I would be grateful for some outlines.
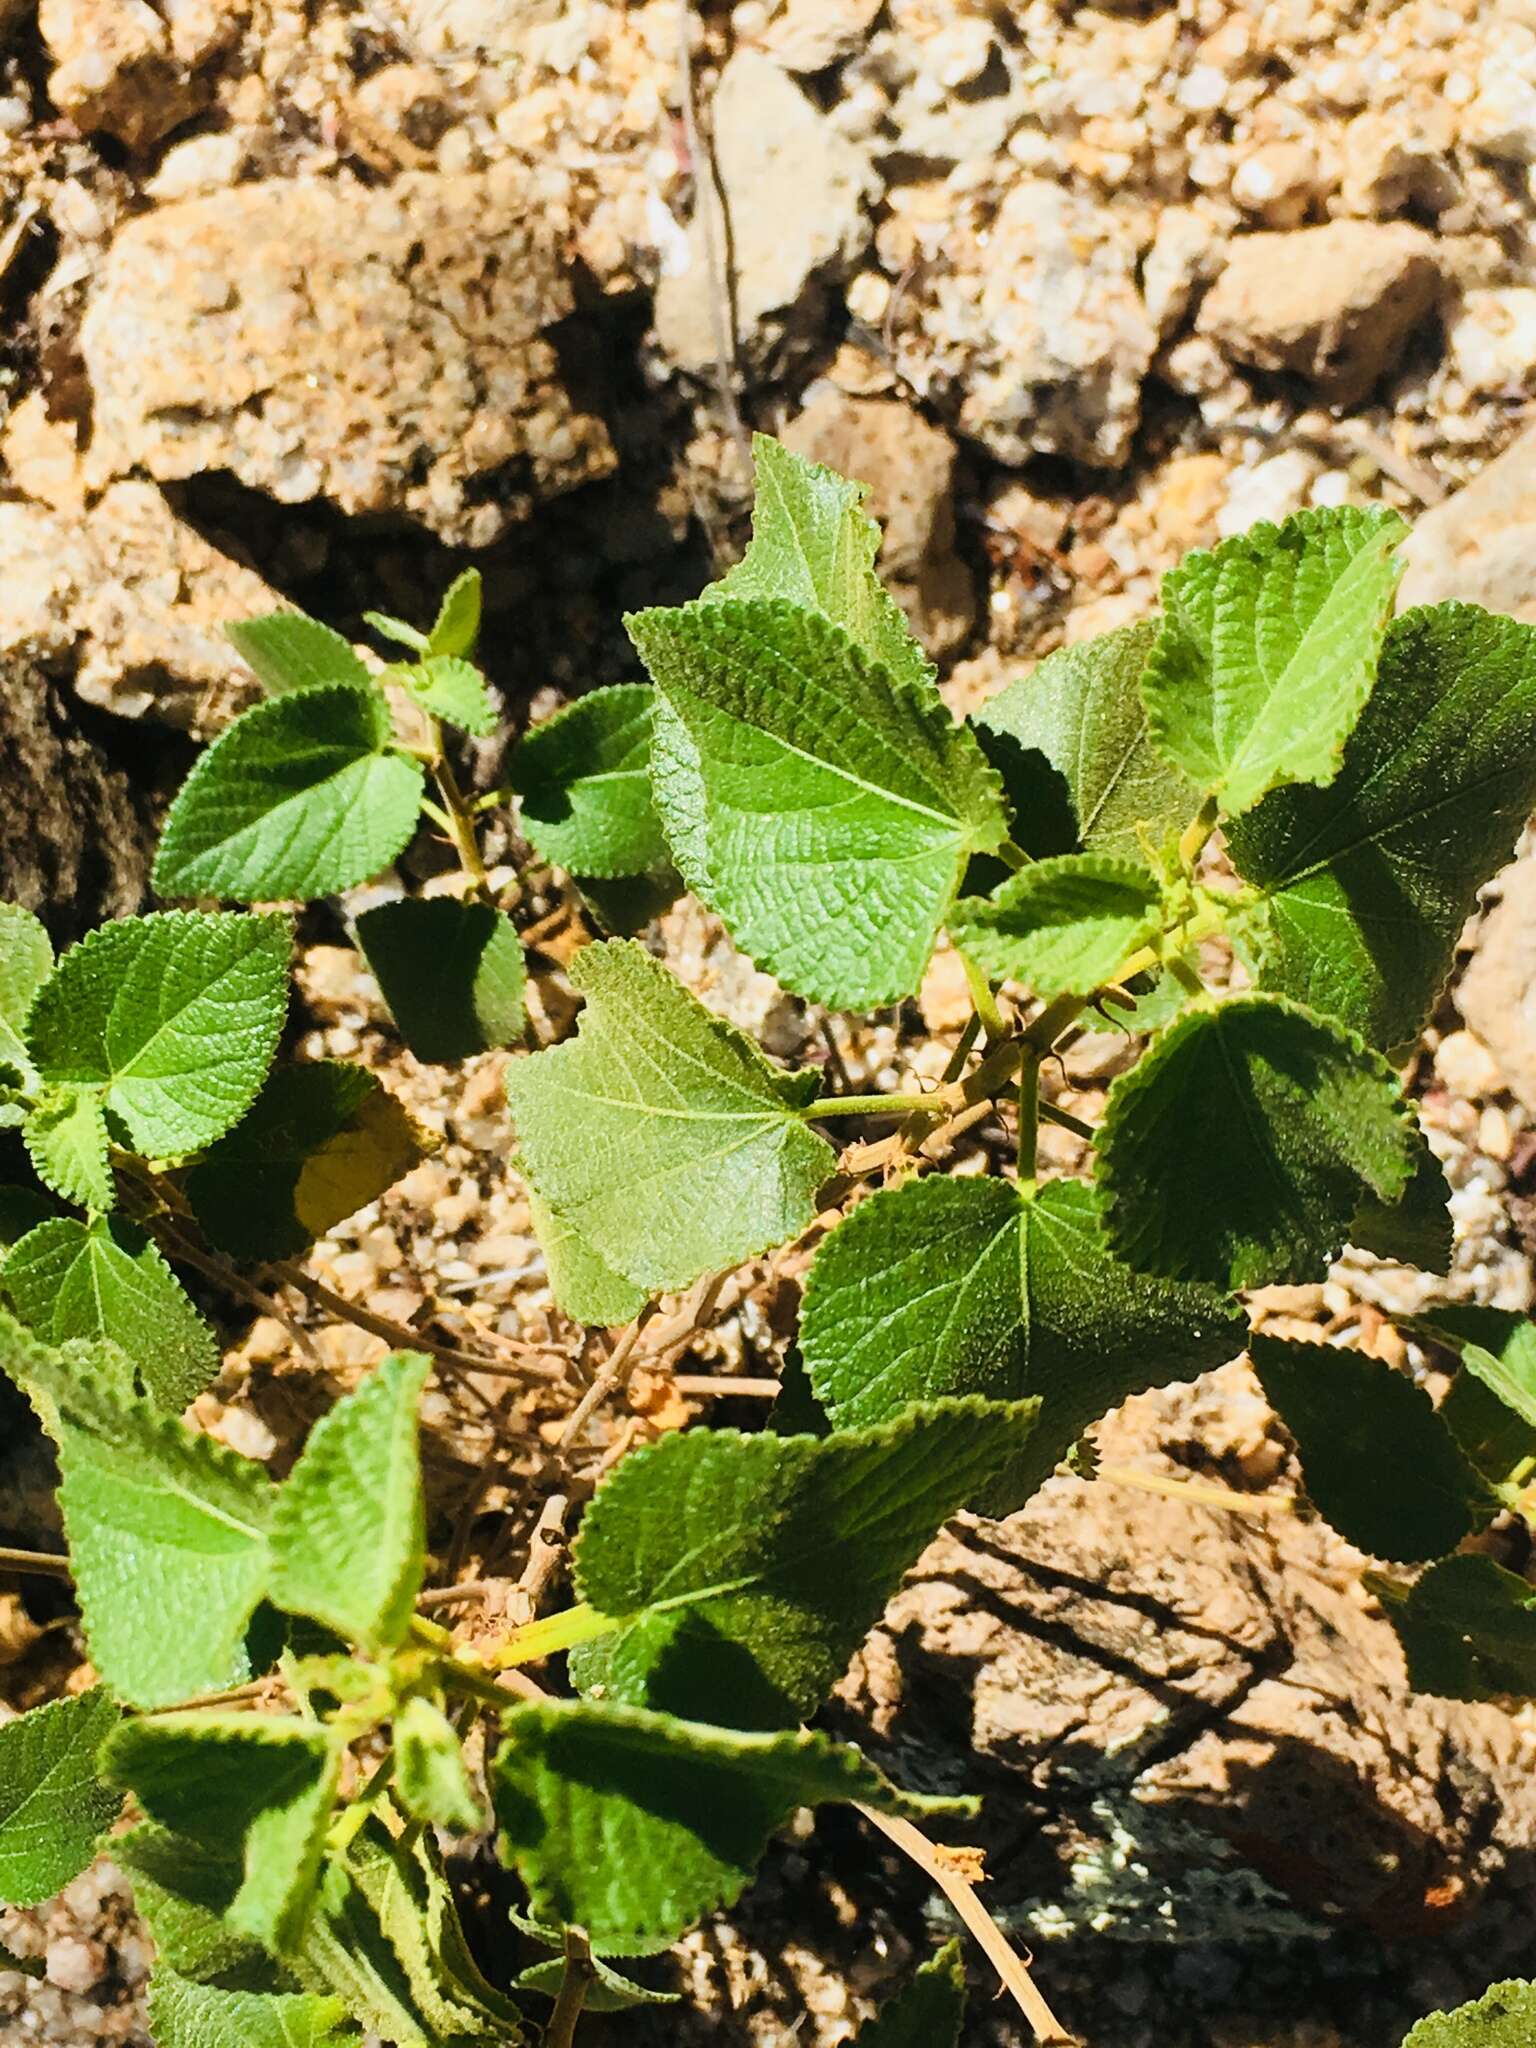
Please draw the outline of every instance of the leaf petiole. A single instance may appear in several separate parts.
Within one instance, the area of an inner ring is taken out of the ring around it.
[[[599,1612],[585,1602],[558,1613],[532,1622],[511,1632],[498,1646],[493,1646],[484,1654],[487,1668],[493,1670],[505,1669],[536,1661],[618,1631],[624,1626],[623,1620]]]

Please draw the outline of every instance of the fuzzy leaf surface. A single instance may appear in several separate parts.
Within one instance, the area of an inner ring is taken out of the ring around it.
[[[1350,1225],[1350,1243],[1385,1259],[1416,1267],[1425,1273],[1446,1274],[1452,1256],[1454,1232],[1448,1205],[1452,1194],[1443,1168],[1420,1132],[1415,1148],[1416,1167],[1404,1193],[1393,1202],[1384,1202],[1372,1195],[1363,1203]]]
[[[53,970],[53,949],[46,930],[38,918],[18,904],[0,901],[0,1060],[15,1065],[30,1079],[32,1069],[25,1039],[26,1018],[34,998]]]
[[[7,1316],[0,1325],[3,1361],[57,1428],[62,1481],[59,1494],[90,1655],[104,1682],[129,1704],[150,1709],[239,1683],[249,1675],[243,1635],[268,1577],[268,1531],[275,1491],[263,1469],[112,1384],[108,1363],[92,1370],[83,1345],[50,1352]]]
[[[217,1339],[146,1232],[125,1220],[96,1216],[88,1224],[71,1217],[55,1217],[41,1223],[14,1246],[0,1266],[0,1279],[19,1316],[47,1343],[108,1337],[127,1355],[145,1392],[161,1407],[178,1414],[215,1376],[221,1359]]]
[[[102,1782],[96,1766],[98,1751],[119,1720],[119,1708],[103,1688],[95,1687],[76,1696],[53,1700],[0,1726],[0,1904],[26,1907],[53,1897],[95,1858],[98,1837],[117,1818],[121,1797]]]
[[[1408,1321],[1406,1327],[1447,1347],[1457,1355],[1461,1366],[1439,1411],[1476,1468],[1496,1482],[1507,1480],[1513,1468],[1536,1451],[1536,1325],[1524,1314],[1467,1304],[1436,1305]]]
[[[161,1964],[153,1970],[147,2006],[157,2048],[350,2048],[364,2038],[349,2022],[341,1999],[309,1993],[268,1993],[227,1990],[182,1978]]]
[[[461,572],[447,588],[428,637],[427,647],[430,655],[454,658],[467,658],[473,655],[480,631],[483,595],[481,571],[472,567]]]
[[[417,663],[407,664],[394,671],[414,699],[431,715],[480,738],[488,736],[495,730],[499,717],[481,672],[468,660],[454,656],[430,653]]]
[[[795,1236],[814,1220],[817,1189],[834,1165],[832,1148],[802,1120],[815,1080],[779,1070],[742,1033],[709,1012],[641,947],[628,941],[584,947],[571,962],[570,980],[587,1001],[575,1038],[509,1066],[504,1084],[519,1138],[521,1163],[542,1203],[599,1253],[608,1270],[646,1291],[680,1287]]]
[[[651,793],[650,754],[655,691],[646,685],[621,685],[593,690],[533,729],[521,741],[509,765],[509,780],[519,794],[522,830],[542,858],[574,875],[602,879],[639,876],[665,868],[671,857]]]
[[[451,1064],[480,1052],[517,1043],[525,1028],[526,965],[522,944],[510,919],[487,904],[443,898],[400,898],[363,913],[356,922],[357,939],[407,1046],[423,1062]]]
[[[428,1137],[370,1072],[348,1063],[323,1061],[275,1068],[242,1122],[208,1151],[187,1176],[186,1193],[196,1219],[211,1242],[238,1259],[292,1258],[335,1225],[385,1192],[430,1150]]]
[[[854,2048],[957,2048],[966,2005],[966,1980],[961,1942],[952,1940],[920,1966],[909,1983],[881,2007],[877,2015],[863,2026],[855,2038]]]
[[[629,1323],[649,1299],[649,1291],[616,1273],[564,1215],[550,1208],[530,1181],[528,1188],[531,1221],[540,1246],[554,1296],[566,1313],[582,1323],[611,1328]]]
[[[34,1170],[45,1185],[68,1201],[97,1212],[112,1209],[117,1199],[108,1156],[109,1139],[101,1093],[95,1088],[66,1086],[53,1088],[26,1114],[21,1134]]]
[[[484,1820],[464,1763],[459,1736],[440,1710],[424,1697],[415,1696],[404,1703],[391,1728],[395,1755],[395,1788],[406,1811],[417,1819],[463,1833],[480,1829]]]
[[[1097,1158],[1107,1232],[1123,1259],[1145,1271],[1206,1281],[1233,1289],[1318,1279],[1341,1248],[1367,1193],[1391,1203],[1403,1195],[1417,1164],[1416,1128],[1389,1065],[1339,1026],[1276,996],[1243,995],[1183,1014],[1111,1088]]]
[[[252,1990],[267,1989],[275,1969],[260,1943],[232,1928],[226,1914],[244,1879],[243,1844],[229,1835],[211,1841],[180,1835],[145,1819],[112,1840],[112,1857],[132,1883],[135,1908],[150,1929],[160,1965],[200,1981],[214,1980]]]
[[[829,1693],[901,1578],[945,1520],[1019,1459],[1035,1423],[1036,1403],[973,1399],[928,1402],[884,1423],[807,1438],[717,1430],[673,1435],[626,1458],[599,1490],[583,1522],[574,1553],[579,1597],[626,1626],[579,1652],[571,1668],[582,1691],[601,1681],[609,1700],[753,1726],[778,1726],[811,1713]]]
[[[400,853],[415,828],[424,781],[421,765],[397,747],[386,701],[371,684],[325,683],[271,699],[242,714],[200,757],[170,810],[155,861],[154,886],[163,895],[213,895],[244,903],[323,897],[374,877]]]
[[[970,729],[955,725],[932,680],[901,677],[872,661],[849,634],[822,614],[779,601],[720,599],[631,616],[628,629],[658,687],[653,758],[654,791],[678,868],[752,958],[794,992],[845,1008],[873,1007],[915,991],[970,855],[999,847],[1008,831],[1000,784]]]
[[[1377,683],[1345,750],[1342,770],[1328,788],[1278,790],[1229,831],[1230,854],[1241,875],[1264,891],[1267,912],[1261,983],[1336,1015],[1376,1045],[1391,1046],[1417,1036],[1452,965],[1456,942],[1480,887],[1505,862],[1536,799],[1536,629],[1461,603],[1412,610],[1395,621],[1386,637]]]
[[[299,1718],[204,1710],[124,1720],[105,1744],[102,1765],[111,1782],[133,1793],[146,1814],[160,1826],[213,1847],[239,1842],[244,1876],[226,1911],[230,1927],[277,1954],[292,1954],[301,1939],[319,1876],[325,1831],[336,1799],[340,1749],[323,1728]]]
[[[750,544],[742,560],[704,593],[705,601],[784,600],[804,610],[818,612],[844,630],[869,657],[900,679],[921,684],[933,673],[902,611],[875,573],[881,531],[863,509],[865,487],[801,456],[767,435],[752,437],[756,488]]]
[[[1278,528],[1265,522],[1209,551],[1191,554],[1162,580],[1164,620],[1141,682],[1154,741],[1165,757],[1235,818],[1272,789],[1291,782],[1327,784],[1338,770],[1343,746],[1370,693],[1400,567],[1391,554],[1408,529],[1390,510],[1339,507],[1299,512]]]
[[[911,1816],[964,1810],[968,1802],[923,1799],[899,1793],[857,1751],[805,1730],[749,1735],[632,1709],[552,1702],[517,1706],[502,1717],[506,1739],[495,1760],[493,1782],[502,1857],[515,1866],[529,1891],[533,1916],[542,1922],[585,1927],[596,1953],[638,1957],[663,1950],[693,1922],[739,1897],[774,1832],[798,1807],[852,1800]]]
[[[1010,736],[1064,781],[1082,846],[1090,851],[1137,862],[1144,861],[1143,833],[1157,846],[1189,824],[1201,806],[1199,789],[1160,755],[1151,738],[1139,685],[1158,632],[1158,622],[1149,619],[1052,653],[1027,675],[1015,679],[974,714],[977,725]],[[1032,845],[1031,819],[1021,814],[1014,835]],[[1037,804],[1050,808],[1050,791],[1037,792]],[[1018,806],[1034,809],[1021,791]]]
[[[375,686],[369,670],[343,635],[302,613],[290,611],[227,624],[225,633],[271,697],[324,684],[341,684],[372,691]]]
[[[1197,1375],[1238,1354],[1246,1340],[1246,1321],[1210,1286],[1150,1277],[1123,1264],[1105,1238],[1093,1189],[1064,1178],[1025,1198],[1010,1181],[932,1175],[881,1191],[858,1206],[823,1242],[809,1271],[802,1308],[799,1338],[813,1388],[840,1432],[887,1421],[912,1403],[975,1393],[995,1401],[1040,1398],[1042,1414],[1022,1456],[969,1504],[988,1514],[1011,1514],[1039,1486],[1086,1428],[1135,1392]]]
[[[379,1651],[398,1644],[408,1624],[425,1563],[425,1520],[419,1458],[417,1410],[431,1362],[421,1353],[396,1353],[316,1422],[290,1477],[281,1489],[271,1524],[270,1598],[288,1612],[305,1614],[367,1648]]]
[[[1410,1684],[1416,1689],[1452,1699],[1479,1700],[1536,1695],[1536,1589],[1486,1556],[1466,1554],[1441,1559],[1424,1571],[1405,1597],[1383,1598],[1384,1608],[1404,1648]]]
[[[1405,2039],[1402,2048],[1536,2048],[1536,1985],[1522,1980],[1507,1980],[1491,1987],[1482,1997],[1448,2012],[1431,2014],[1415,2025]]]
[[[1066,993],[1088,995],[1115,978],[1122,963],[1156,937],[1161,927],[1161,890],[1144,866],[1092,853],[1038,861],[1011,876],[991,897],[962,899],[948,925],[955,943],[994,978],[1020,981],[1045,997]]]
[[[234,1124],[255,1098],[272,1059],[286,1009],[292,926],[286,916],[168,912],[102,925],[66,954],[35,1002],[28,1023],[28,1048],[45,1083],[97,1091],[109,1117],[122,1127],[135,1150],[148,1157],[178,1157],[212,1143]]]
[[[1287,1341],[1255,1333],[1250,1340],[1250,1358],[1270,1403],[1296,1442],[1307,1493],[1321,1514],[1345,1539],[1367,1554],[1397,1562],[1416,1562],[1445,1554],[1490,1516],[1495,1506],[1426,1393],[1384,1360],[1323,1344]]]

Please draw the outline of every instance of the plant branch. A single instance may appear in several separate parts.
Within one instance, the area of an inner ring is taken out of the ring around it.
[[[1068,2032],[1055,2017],[1028,1970],[980,1900],[972,1884],[907,1820],[860,1805],[857,1810],[915,1863],[944,1894],[968,1930],[975,1937],[1032,2028],[1037,2041],[1059,2048],[1077,2048],[1077,2038]]]
[[[714,358],[714,380],[724,420],[750,475],[751,446],[736,399],[734,314],[728,265],[728,224],[724,217],[724,200],[717,186],[713,154],[704,145],[698,120],[692,46],[693,0],[679,0],[679,85],[684,136],[694,179],[695,207],[700,225]]]
[[[474,895],[494,910],[498,908],[480,850],[473,812],[460,787],[452,763],[444,746],[440,727],[434,722],[433,732],[437,750],[433,768],[434,779],[442,799],[448,827],[463,872],[469,881]]]
[[[588,1937],[582,1929],[568,1926],[564,1931],[564,1971],[552,2014],[544,2036],[544,2048],[571,2048],[576,2024],[595,1974]]]
[[[308,1273],[294,1261],[271,1261],[269,1271],[307,1297],[314,1305],[381,1338],[397,1349],[419,1350],[444,1363],[465,1371],[483,1372],[494,1377],[520,1377],[551,1380],[565,1377],[559,1365],[529,1362],[512,1367],[432,1338],[423,1332],[380,1315],[344,1297]]]
[[[0,1570],[19,1573],[70,1579],[73,1575],[67,1556],[8,1547],[0,1547]]]
[[[1290,1515],[1296,1511],[1297,1495],[1290,1493],[1251,1495],[1201,1481],[1178,1479],[1117,1466],[1099,1466],[1096,1476],[1098,1480],[1217,1510],[1252,1515]]]

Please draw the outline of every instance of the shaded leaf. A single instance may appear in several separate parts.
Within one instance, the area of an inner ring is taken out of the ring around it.
[[[1406,1595],[1373,1577],[1371,1581],[1404,1648],[1410,1683],[1415,1689],[1450,1698],[1478,1700],[1536,1695],[1536,1589],[1486,1556],[1467,1554],[1443,1558],[1423,1572]]]
[[[656,800],[679,871],[754,960],[795,992],[843,1007],[871,1007],[915,992],[970,855],[999,847],[1008,831],[999,784],[970,730],[955,724],[931,680],[903,678],[871,661],[849,635],[822,615],[781,602],[730,600],[634,614],[626,624],[659,690],[652,769]]]
[[[199,759],[171,807],[155,860],[153,883],[162,895],[214,895],[240,902],[314,899],[368,880],[394,861],[415,830],[422,792],[423,768],[397,746],[387,704],[376,688],[329,682],[261,703],[238,717]]]
[[[219,1369],[220,1349],[214,1333],[144,1230],[124,1220],[97,1217],[89,1223],[57,1216],[40,1224],[13,1247],[0,1268],[0,1278],[19,1316],[47,1342],[57,1344],[73,1339],[110,1338],[127,1355],[143,1388],[161,1407],[178,1413],[207,1386]]]
[[[642,684],[595,689],[530,731],[519,744],[507,768],[510,784],[519,794],[521,827],[541,858],[581,877],[604,879],[644,876],[669,865],[669,850],[651,794],[650,755],[654,690]]]
[[[379,1650],[397,1645],[407,1628],[425,1564],[425,1520],[419,1459],[417,1409],[431,1362],[419,1353],[395,1353],[315,1423],[295,1468],[280,1492],[271,1521],[270,1598],[288,1611],[308,1615],[364,1647]]]
[[[989,899],[967,898],[957,905],[948,925],[954,942],[995,979],[1017,980],[1044,997],[1064,993],[1087,995],[1117,978],[1123,963],[1157,937],[1162,923],[1162,890],[1143,866],[1094,854],[1082,854],[1036,862],[1011,876]]]
[[[1415,1127],[1390,1066],[1340,1027],[1279,998],[1246,994],[1184,1013],[1111,1088],[1096,1158],[1108,1235],[1122,1258],[1145,1271],[1205,1280],[1234,1289],[1320,1278],[1341,1248],[1367,1195],[1392,1203],[1404,1194],[1417,1162]]]
[[[1393,1367],[1364,1353],[1310,1342],[1290,1342],[1256,1333],[1250,1339],[1250,1358],[1270,1403],[1296,1442],[1307,1493],[1320,1512],[1340,1534],[1366,1554],[1399,1562],[1414,1562],[1443,1555],[1489,1517],[1496,1507],[1425,1392]]]
[[[383,1193],[432,1149],[430,1137],[369,1071],[343,1062],[319,1062],[275,1068],[243,1121],[194,1165],[186,1181],[187,1200],[209,1241],[238,1259],[289,1258]]]
[[[394,1786],[405,1811],[419,1819],[457,1832],[474,1832],[483,1825],[483,1817],[464,1763],[459,1737],[439,1708],[420,1695],[408,1699],[395,1717],[392,1732],[395,1760]]]
[[[97,1091],[109,1115],[144,1157],[178,1157],[212,1143],[234,1124],[255,1098],[274,1054],[286,1007],[292,924],[285,916],[165,912],[103,925],[65,955],[35,1002],[28,1023],[29,1050],[45,1083]]]
[[[1391,554],[1408,529],[1391,510],[1345,507],[1298,512],[1278,527],[1263,523],[1207,552],[1189,555],[1162,580],[1164,619],[1141,682],[1154,740],[1164,756],[1235,818],[1279,785],[1297,782],[1327,784],[1337,772],[1344,744],[1370,693],[1400,567]]]
[[[1466,1453],[1489,1479],[1503,1483],[1517,1465],[1536,1453],[1536,1327],[1525,1314],[1465,1304],[1441,1304],[1402,1322],[1403,1327],[1453,1350],[1461,1366],[1439,1411]]]
[[[957,2048],[966,2004],[966,1980],[961,1944],[954,1939],[921,1965],[910,1982],[882,2007],[876,2017],[863,2026],[855,2038],[854,2048]]]
[[[440,898],[400,898],[363,913],[356,921],[357,939],[404,1040],[416,1057],[431,1063],[454,1063],[483,1051],[515,1044],[524,1032],[526,968],[522,944],[510,919],[487,904]]]
[[[1403,1195],[1390,1204],[1370,1195],[1357,1212],[1348,1232],[1350,1241],[1362,1250],[1439,1275],[1449,1271],[1454,1235],[1449,1206],[1451,1191],[1443,1168],[1421,1133],[1415,1145],[1415,1169]]]
[[[495,1759],[493,1781],[502,1856],[518,1868],[539,1921],[582,1926],[597,1953],[631,1956],[657,1953],[706,1913],[734,1902],[745,1887],[772,1834],[798,1807],[832,1801],[856,1801],[912,1816],[966,1810],[966,1801],[920,1799],[897,1792],[858,1752],[809,1731],[748,1735],[631,1709],[553,1702],[513,1707],[503,1718],[505,1740]]]
[[[25,1907],[53,1897],[95,1858],[99,1835],[116,1819],[122,1800],[101,1781],[96,1765],[99,1749],[119,1720],[119,1707],[101,1687],[94,1687],[75,1696],[53,1700],[0,1726],[0,1904]]]
[[[1505,862],[1536,799],[1536,629],[1458,603],[1407,612],[1387,633],[1376,686],[1346,749],[1342,770],[1326,790],[1278,790],[1228,833],[1231,858],[1241,874],[1266,894],[1261,983],[1332,1013],[1376,1044],[1389,1047],[1416,1037],[1450,969],[1457,940],[1480,887]]]
[[[1198,1375],[1239,1353],[1246,1339],[1247,1323],[1213,1288],[1151,1277],[1125,1266],[1105,1239],[1093,1190],[1063,1179],[1028,1197],[1009,1181],[935,1175],[886,1189],[860,1204],[823,1242],[808,1274],[799,1335],[814,1389],[840,1431],[887,1420],[913,1402],[974,1393],[996,1400],[1040,1397],[1042,1415],[1022,1455],[968,1504],[985,1513],[1006,1515],[1021,1506],[1088,1426],[1137,1391]]]
[[[690,1432],[631,1453],[603,1483],[585,1517],[573,1552],[578,1596],[625,1626],[572,1656],[572,1675],[584,1693],[601,1683],[605,1698],[746,1726],[781,1725],[810,1713],[830,1691],[905,1572],[947,1518],[1017,1461],[1035,1422],[1035,1403],[970,1399],[918,1404],[889,1422],[818,1437],[749,1436],[730,1430]]]
[[[1151,740],[1140,682],[1158,632],[1158,621],[1149,619],[1055,652],[985,703],[975,715],[976,724],[1012,738],[1064,780],[1076,818],[1078,840],[1087,850],[1143,862],[1146,841],[1157,847],[1192,821],[1200,806],[1200,791],[1161,756]],[[1055,784],[1040,773],[1031,792],[1026,784],[1015,791],[1015,838],[1035,854],[1068,850],[1051,844],[1036,845],[1033,813],[1056,811]]]
[[[181,1978],[162,1964],[157,1966],[150,1981],[148,2010],[157,2048],[347,2048],[347,2044],[361,2043],[363,2036],[349,2021],[340,1999],[308,1993],[266,1993],[226,1990]]]
[[[834,1164],[832,1149],[802,1118],[817,1082],[776,1068],[742,1033],[712,1014],[637,944],[609,942],[583,948],[570,964],[571,983],[587,1000],[575,1038],[509,1066],[504,1084],[519,1138],[520,1161],[545,1209],[574,1232],[610,1272],[648,1292],[688,1285],[702,1274],[736,1264],[805,1230],[816,1214],[816,1191]],[[582,1305],[573,1298],[561,1303],[576,1314]]]
[[[226,1915],[244,1879],[243,1846],[237,1837],[196,1838],[176,1834],[151,1821],[142,1821],[112,1840],[112,1856],[132,1884],[135,1906],[154,1939],[159,1965],[201,1981],[217,1980],[231,1988],[266,1990],[278,1971],[254,1937],[234,1930]]]

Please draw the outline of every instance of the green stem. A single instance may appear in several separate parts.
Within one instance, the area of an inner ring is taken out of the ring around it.
[[[1036,1176],[1039,1110],[1039,1054],[1032,1053],[1021,1062],[1018,1079],[1018,1136],[1017,1145],[1018,1179],[1021,1192],[1027,1194],[1033,1191]]]
[[[394,1759],[392,1750],[387,1752],[363,1786],[353,1797],[332,1824],[328,1834],[328,1846],[333,1853],[342,1854],[361,1830],[373,1808],[386,1790],[393,1774]]]
[[[956,952],[962,964],[975,1011],[990,1041],[999,1042],[1008,1036],[1008,1027],[1003,1018],[990,983],[978,965],[957,946]]]
[[[624,1625],[621,1619],[604,1615],[583,1603],[516,1629],[486,1656],[487,1669],[507,1669],[538,1660],[615,1632]]]
[[[1051,1103],[1041,1100],[1038,1106],[1038,1113],[1041,1120],[1058,1126],[1069,1131],[1089,1144],[1096,1144],[1098,1133],[1092,1125]]]
[[[1211,835],[1216,823],[1218,812],[1218,800],[1213,796],[1206,799],[1196,817],[1186,829],[1179,842],[1178,855],[1181,865],[1187,870],[1192,870]]]
[[[433,733],[437,749],[434,777],[443,802],[448,830],[459,858],[461,868],[470,882],[473,893],[493,908],[497,907],[480,850],[471,809],[460,788],[452,764],[444,747],[440,728],[434,722]]]
[[[818,1098],[801,1113],[807,1117],[824,1119],[829,1117],[854,1116],[901,1115],[929,1110],[942,1111],[945,1105],[941,1094],[924,1095],[885,1093],[841,1097],[831,1096]]]
[[[1011,839],[1006,839],[998,849],[998,856],[1007,866],[1016,871],[1033,864],[1033,858]]]

